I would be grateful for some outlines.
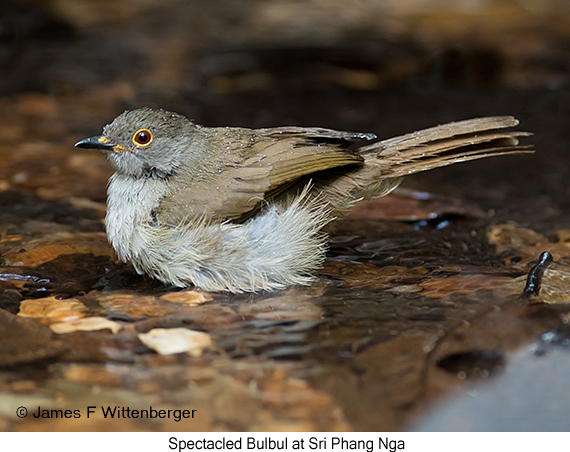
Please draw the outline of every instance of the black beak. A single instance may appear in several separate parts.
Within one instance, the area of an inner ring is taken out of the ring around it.
[[[96,136],[83,139],[76,143],[75,147],[91,149],[112,150],[116,145],[110,142],[104,135],[99,135],[101,136]]]

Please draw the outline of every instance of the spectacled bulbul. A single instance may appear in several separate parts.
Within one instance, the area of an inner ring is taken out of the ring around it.
[[[176,113],[147,108],[123,112],[103,129],[103,134],[79,141],[75,146],[104,150],[115,171],[108,184],[106,227],[109,240],[121,260],[131,262],[135,269],[167,284],[182,287],[192,285],[208,291],[251,292],[282,289],[289,286],[309,284],[325,258],[328,225],[346,216],[357,202],[384,196],[398,186],[403,176],[451,164],[493,156],[532,152],[529,146],[521,146],[518,139],[531,133],[507,129],[517,125],[518,121],[510,116],[486,117],[450,123],[381,141],[374,141],[375,134],[346,132],[322,128],[282,127],[257,129],[201,126]]]

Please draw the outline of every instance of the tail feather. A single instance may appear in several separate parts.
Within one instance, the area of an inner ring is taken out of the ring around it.
[[[495,130],[513,127],[519,124],[518,120],[511,116],[492,116],[453,122],[417,131],[407,134],[389,139],[363,147],[359,149],[362,155],[367,155],[370,151],[374,152],[378,152],[378,145],[381,144],[383,149],[390,149],[394,151],[400,151],[409,148],[427,143],[448,139],[455,136],[470,134],[474,134],[484,131]]]
[[[406,161],[401,165],[390,167],[389,171],[390,177],[400,177],[424,171],[457,163],[470,161],[485,158],[504,155],[517,154],[533,153],[531,146],[510,146],[507,148],[500,146],[466,152],[454,153],[450,155],[439,155],[433,156],[427,160]]]
[[[480,118],[451,123],[378,142],[359,149],[367,163],[381,167],[385,176],[390,177],[399,177],[451,164],[495,156],[511,154],[533,153],[532,145],[519,145],[518,138],[533,135],[523,131],[501,130],[519,124],[517,119],[509,116]]]

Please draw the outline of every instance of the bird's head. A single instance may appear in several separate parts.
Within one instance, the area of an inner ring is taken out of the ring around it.
[[[196,140],[199,133],[199,127],[181,115],[163,110],[156,110],[148,108],[142,108],[136,110],[126,111],[104,127],[103,134],[84,139],[76,143],[76,147],[102,150],[106,152],[110,162],[117,172],[134,177],[150,176],[163,178],[175,173],[182,164],[192,164],[192,145]],[[201,158],[196,154],[195,159]]]

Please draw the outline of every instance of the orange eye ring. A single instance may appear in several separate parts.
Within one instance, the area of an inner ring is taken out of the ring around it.
[[[134,144],[140,147],[145,147],[149,145],[150,145],[153,140],[153,136],[152,132],[148,129],[140,129],[133,135],[132,140]]]

